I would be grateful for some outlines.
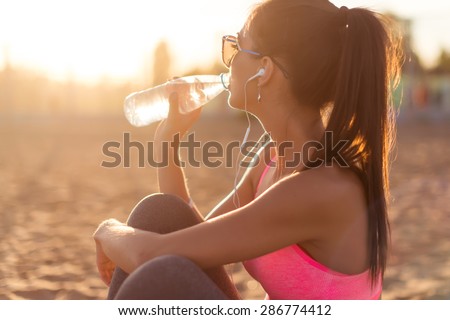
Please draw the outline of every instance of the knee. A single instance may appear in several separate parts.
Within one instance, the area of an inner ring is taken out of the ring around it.
[[[162,209],[172,205],[182,206],[186,204],[182,199],[177,196],[172,194],[159,193],[155,193],[145,197],[137,203],[137,204],[132,211],[140,214],[144,214],[153,211],[161,211],[155,209]]]
[[[179,271],[187,272],[190,270],[201,270],[196,264],[187,258],[177,255],[164,255],[155,258],[145,263],[137,269],[135,271],[138,276],[144,274],[154,274],[160,276],[162,278],[173,279],[177,277],[183,272]]]
[[[180,288],[192,287],[192,283],[186,283],[195,279],[191,275],[203,272],[197,265],[188,259],[177,255],[165,255],[153,259],[145,263],[130,274],[121,287],[115,299],[137,299],[179,299]]]
[[[210,299],[229,299],[210,278],[206,275],[202,269],[189,259],[175,255],[166,255],[155,258],[149,261],[134,271],[124,282],[115,298],[119,300],[138,300],[142,299],[149,300],[164,300],[168,299],[177,300],[192,299],[197,300]]]
[[[166,233],[171,232],[197,224],[201,221],[194,211],[182,199],[175,195],[169,194],[157,193],[145,197],[134,207],[128,219],[127,224],[133,227],[149,231],[161,233]]]

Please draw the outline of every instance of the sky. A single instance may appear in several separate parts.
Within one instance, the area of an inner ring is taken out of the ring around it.
[[[233,34],[240,30],[255,0],[165,0],[161,1],[147,0],[80,0],[76,1],[56,0],[0,0],[0,69],[8,60],[11,65],[32,69],[56,79],[74,78],[78,80],[92,82],[107,77],[114,79],[137,79],[146,78],[144,65],[149,64],[156,44],[166,38],[172,53],[172,72],[175,76],[195,67],[207,67],[220,60],[221,38],[222,34]],[[350,8],[360,6],[380,12],[390,11],[403,18],[413,19],[413,48],[427,66],[432,66],[443,47],[450,51],[450,37],[447,32],[450,28],[450,1],[436,0],[421,1],[411,0],[334,0],[333,3],[338,6],[345,5]]]

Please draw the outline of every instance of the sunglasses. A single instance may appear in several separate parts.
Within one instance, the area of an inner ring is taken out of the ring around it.
[[[239,44],[237,36],[227,35],[222,37],[222,59],[225,66],[229,68],[234,58],[239,51],[245,52],[253,55],[260,56],[261,56],[261,54],[257,52],[249,50],[243,49],[242,49]]]
[[[238,41],[238,37],[230,35],[222,36],[222,60],[226,67],[229,68],[233,60],[237,53],[241,51],[250,54],[261,57],[264,55],[254,51],[241,48]],[[289,78],[289,74],[279,62],[272,57],[269,56],[272,60],[280,69],[285,77],[285,78]]]

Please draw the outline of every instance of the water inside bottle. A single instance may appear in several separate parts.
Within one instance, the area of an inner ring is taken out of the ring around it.
[[[125,99],[125,115],[128,121],[134,126],[139,127],[144,126],[149,124],[163,119],[167,116],[169,109],[169,103],[160,96],[155,95],[150,92],[137,92],[130,95]]]
[[[193,76],[176,79],[158,87],[131,94],[125,100],[125,113],[126,117],[131,124],[135,126],[144,126],[163,119],[167,117],[169,110],[169,103],[168,98],[172,92],[177,92],[179,99],[179,109],[182,114],[188,113],[205,104],[224,91],[227,79],[220,76],[210,75],[203,75],[201,76]]]
[[[214,98],[218,95],[224,90],[223,86],[221,82],[211,82],[203,83],[197,79],[191,84],[189,84],[189,94],[185,96],[186,95],[179,95],[179,109],[181,113],[185,114],[205,104]],[[176,91],[178,92],[182,91],[182,87]]]

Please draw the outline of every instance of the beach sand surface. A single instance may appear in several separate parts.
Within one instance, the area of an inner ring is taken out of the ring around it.
[[[104,299],[108,290],[98,276],[95,263],[95,250],[92,234],[101,220],[113,217],[123,221],[137,202],[146,195],[156,192],[156,169],[147,165],[140,169],[137,148],[132,149],[130,167],[105,168],[101,165],[103,161],[110,162],[114,160],[101,152],[106,142],[115,141],[124,144],[124,133],[128,132],[132,141],[151,142],[155,126],[134,129],[122,118],[99,118],[52,118],[6,119],[0,121],[0,299]],[[397,156],[391,171],[391,184],[393,201],[390,208],[392,235],[392,248],[385,278],[383,299],[450,299],[450,154],[449,150],[450,120],[414,118],[398,122]],[[186,167],[186,175],[192,196],[200,210],[206,215],[232,188],[236,170],[224,162],[219,168],[208,168],[203,165],[199,168]],[[203,142],[215,140],[224,145],[232,140],[241,141],[247,124],[244,117],[226,113],[220,116],[204,115],[195,127],[196,139]],[[258,283],[249,276],[240,264],[233,264],[226,267],[245,299],[264,299],[264,292]],[[251,139],[256,139],[261,131],[255,121]]]

